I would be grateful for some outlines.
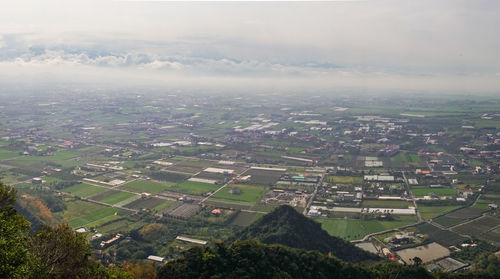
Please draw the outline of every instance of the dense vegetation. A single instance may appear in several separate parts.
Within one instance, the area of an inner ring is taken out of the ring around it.
[[[293,208],[289,206],[281,206],[272,212],[264,216],[253,224],[239,232],[232,238],[234,240],[255,239],[267,244],[281,244],[286,246],[308,250],[316,250],[323,253],[329,253],[341,259],[348,261],[356,261],[375,260],[380,259],[375,255],[364,251],[358,248],[346,241],[336,237],[330,236],[327,232],[322,229],[320,224],[300,214]]]
[[[212,248],[194,248],[187,251],[184,256],[161,267],[158,273],[158,278],[178,279],[199,278],[297,278],[305,279],[310,278],[356,278],[379,279],[394,278],[417,279],[434,278],[439,279],[456,278],[497,278],[499,274],[493,269],[488,273],[484,272],[468,273],[429,273],[422,267],[418,265],[406,266],[395,263],[386,263],[370,266],[361,266],[343,262],[334,257],[317,252],[290,248],[279,245],[265,245],[252,240],[238,241],[229,246],[219,243]]]
[[[325,237],[318,224],[304,217],[288,206],[281,207],[263,218],[255,224],[239,233],[243,238],[254,236],[265,241],[279,241],[291,246],[299,246],[318,251],[291,248],[280,245],[266,245],[254,240],[238,240],[229,245],[221,242],[205,247],[195,247],[185,251],[181,257],[162,266],[157,271],[154,265],[141,262],[123,262],[120,267],[106,267],[90,258],[92,252],[88,243],[84,236],[75,232],[72,228],[65,224],[50,227],[44,226],[34,234],[29,231],[30,224],[23,216],[18,214],[14,206],[16,199],[16,190],[0,183],[0,278],[233,278],[381,278],[434,278],[438,279],[455,278],[496,278],[500,277],[499,258],[493,255],[482,255],[478,265],[482,271],[471,273],[462,273],[454,274],[442,273],[430,274],[421,265],[406,266],[395,263],[386,263],[362,266],[341,260],[331,254],[356,261],[367,259],[376,259],[375,255],[367,254],[338,239]],[[163,228],[157,225],[139,231],[143,238],[156,238]],[[330,246],[319,245],[322,241]],[[318,252],[332,252],[327,254]]]
[[[44,227],[34,234],[29,233],[30,224],[23,216],[18,214],[14,206],[16,198],[16,190],[0,183],[0,278],[130,278],[129,274],[117,269],[109,269],[94,261],[90,260],[91,250],[84,236],[77,233],[65,223],[52,227]]]

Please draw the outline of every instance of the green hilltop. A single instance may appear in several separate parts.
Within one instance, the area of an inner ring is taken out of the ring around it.
[[[322,229],[320,224],[304,216],[288,205],[284,205],[279,207],[272,212],[264,216],[248,227],[238,232],[233,236],[232,240],[237,240],[254,239],[266,244],[281,244],[289,247],[310,250],[315,250],[327,254],[331,254],[345,261],[355,261],[380,260],[378,256],[360,249],[345,240],[335,237],[329,235],[326,231]]]

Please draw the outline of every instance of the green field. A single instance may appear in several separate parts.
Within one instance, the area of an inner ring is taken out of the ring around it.
[[[157,211],[160,211],[165,208],[169,206],[174,203],[174,201],[168,200],[167,200],[161,204],[158,205],[151,210]]]
[[[428,206],[418,205],[418,209],[420,212],[422,217],[426,220],[432,219],[436,217],[437,216],[442,215],[446,213],[456,209],[460,207],[461,206]]]
[[[413,188],[412,191],[415,196],[420,197],[428,195],[432,192],[439,196],[455,196],[456,194],[454,190],[450,188],[434,188],[426,187],[424,188]]]
[[[329,176],[325,177],[325,182],[343,184],[362,184],[363,182],[363,177],[347,176]]]
[[[20,159],[20,160],[33,161],[62,161],[70,159],[76,157],[78,157],[80,154],[76,152],[75,152],[63,150],[55,152],[53,155],[47,156],[25,156],[21,158]]]
[[[323,229],[327,231],[330,235],[342,238],[348,240],[354,240],[363,238],[367,234],[378,232],[414,223],[413,221],[405,222],[377,221],[346,220],[334,219],[327,219],[319,218],[315,220],[321,223]]]
[[[134,194],[126,192],[119,192],[105,198],[99,201],[101,202],[113,205],[129,199],[130,198],[134,196]]]
[[[175,184],[176,183],[170,182],[158,182],[143,180],[136,180],[138,181],[133,181],[122,186],[132,191],[141,193],[142,192],[148,192],[154,194],[161,192],[165,190]]]
[[[200,195],[205,193],[214,191],[221,187],[221,185],[189,181],[185,181],[181,183],[170,188],[169,190],[180,192],[188,194]]]
[[[2,149],[0,149],[0,160],[4,160],[19,156],[19,152],[13,151]]]
[[[76,228],[84,226],[92,223],[107,217],[112,216],[116,213],[118,209],[107,207],[100,209],[89,214],[69,221],[68,224],[74,228]]]
[[[413,206],[413,204],[409,202],[405,201],[401,201],[395,200],[396,201],[390,200],[364,200],[362,203],[362,207],[367,208],[399,208],[404,209],[409,207],[407,206]]]
[[[226,187],[222,189],[210,198],[211,200],[220,201],[239,204],[252,205],[259,201],[261,197],[265,194],[266,189],[261,186],[257,186],[241,184],[234,184]],[[241,194],[232,194],[228,191],[233,187],[237,187],[241,190]]]
[[[68,193],[81,197],[88,197],[106,191],[107,189],[90,185],[83,183],[66,188],[65,188],[61,191]]]
[[[66,202],[67,208],[64,212],[63,219],[70,225],[75,228],[83,226],[87,224],[92,223],[104,218],[109,218],[109,216],[114,216],[112,215],[119,210],[94,203],[81,200],[74,200]]]

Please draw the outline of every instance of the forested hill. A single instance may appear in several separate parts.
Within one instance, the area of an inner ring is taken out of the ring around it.
[[[355,262],[370,260],[378,260],[380,258],[374,254],[361,250],[350,243],[337,237],[330,236],[327,232],[322,229],[320,224],[304,216],[291,207],[285,205],[279,207],[272,212],[266,215],[248,227],[240,231],[233,236],[230,240],[237,240],[254,239],[267,244],[280,244],[291,247],[308,250],[315,250],[326,254],[330,253],[335,256],[343,260]]]
[[[343,262],[333,257],[314,251],[309,251],[291,248],[280,245],[266,245],[253,240],[235,241],[229,247],[220,242],[213,247],[196,247],[186,251],[183,257],[168,263],[161,267],[158,272],[158,279],[224,278],[289,279],[293,278],[300,279],[332,279],[336,278],[347,279],[353,278],[358,279],[394,279],[398,278],[411,279],[489,279],[498,278],[498,273],[473,272],[469,273],[430,273],[421,266],[407,266],[392,262],[368,266],[364,266]]]

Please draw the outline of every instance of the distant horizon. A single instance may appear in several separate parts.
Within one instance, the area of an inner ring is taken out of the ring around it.
[[[495,27],[500,25],[500,3],[492,1],[385,1],[269,2],[265,1],[245,2],[97,1],[50,1],[6,1],[0,11],[0,82],[4,92],[26,88],[45,90],[62,86],[82,90],[139,88],[174,91],[236,93],[269,92],[309,92],[321,94],[333,94],[337,92],[352,92],[356,94],[425,94],[498,95],[500,90],[500,38]]]

